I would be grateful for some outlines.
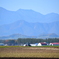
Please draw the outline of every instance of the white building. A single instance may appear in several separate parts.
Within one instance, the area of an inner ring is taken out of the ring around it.
[[[41,43],[36,43],[34,44],[29,44],[32,46],[42,46]]]
[[[29,44],[32,46],[38,46],[35,44]]]
[[[41,42],[40,44],[39,42],[37,46],[42,46]]]

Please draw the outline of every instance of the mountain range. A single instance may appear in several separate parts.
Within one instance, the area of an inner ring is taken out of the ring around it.
[[[15,22],[19,20],[24,20],[28,22],[34,23],[38,22],[43,23],[48,23],[52,22],[59,21],[59,14],[55,13],[51,13],[44,15],[38,12],[34,11],[30,9],[29,10],[25,9],[20,9],[16,11],[11,11],[7,10],[4,8],[0,7],[0,25],[7,24],[9,24]]]
[[[1,40],[13,39],[17,40],[15,39],[22,38],[35,38],[39,39],[42,38],[40,39],[52,38],[59,38],[59,36],[54,33],[50,33],[52,34],[44,34],[37,36],[28,36],[20,34],[14,34],[6,36],[1,36],[0,39]]]
[[[28,36],[20,34],[13,34],[11,35],[6,36],[2,36],[1,35],[0,40],[3,39],[1,40],[12,39],[24,38],[35,38],[31,36]]]
[[[30,23],[23,20],[19,20],[19,21],[9,24],[3,25],[0,26],[0,36],[9,35],[18,33],[21,34],[29,36],[37,36],[43,34],[47,34],[54,33],[58,35],[59,35],[59,22],[47,23]]]
[[[51,13],[46,15],[44,15],[38,12],[32,10],[20,9],[16,11],[10,11],[5,9],[1,7],[0,8],[0,36],[6,36],[19,33],[20,34],[22,34],[28,36],[40,36],[41,34],[45,34],[43,35],[48,34],[54,33],[59,36],[59,14],[55,13]],[[49,37],[50,37],[50,36],[49,35]]]

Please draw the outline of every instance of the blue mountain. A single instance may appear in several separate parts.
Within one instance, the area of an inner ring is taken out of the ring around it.
[[[24,38],[35,38],[37,37],[28,36],[20,34],[11,34],[13,35],[2,36],[1,35],[0,40],[12,39]]]
[[[0,27],[0,36],[9,35],[18,33],[21,34],[29,36],[37,36],[41,34],[47,34],[54,33],[58,35],[59,35],[59,29],[58,25],[59,27],[59,22],[45,23],[30,23],[26,21],[22,20],[20,20],[18,21],[10,24],[2,25]]]
[[[30,9],[29,10],[25,9],[20,9],[16,11],[10,11],[5,9],[1,7],[0,8],[0,25],[13,23],[14,22],[20,20],[24,20],[28,22],[34,23],[37,22],[44,23],[48,23],[52,22],[59,21],[59,14],[55,13],[51,13],[44,15],[38,12],[34,11]]]
[[[59,38],[59,35],[55,34],[56,33],[53,33],[49,34],[42,34],[36,37],[39,38],[45,39],[48,38]]]
[[[41,34],[49,34],[54,33],[58,35],[59,35],[59,14],[53,13],[48,14],[46,15],[42,15],[41,13],[31,10],[24,9],[20,9],[16,11],[10,11],[5,9],[1,7],[0,8],[0,36],[10,35],[19,33],[20,34],[26,35],[29,36],[39,36]]]

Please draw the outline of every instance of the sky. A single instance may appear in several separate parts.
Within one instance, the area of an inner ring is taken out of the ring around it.
[[[45,15],[45,14],[52,13],[58,13],[59,15],[59,0],[0,0],[0,7],[2,7],[6,9],[11,11],[15,11],[19,9],[31,9]]]

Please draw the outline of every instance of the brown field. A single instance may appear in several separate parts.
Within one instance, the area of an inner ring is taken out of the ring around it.
[[[49,47],[8,47],[4,48],[0,48],[0,57],[36,57],[49,58],[59,58],[59,48]]]

